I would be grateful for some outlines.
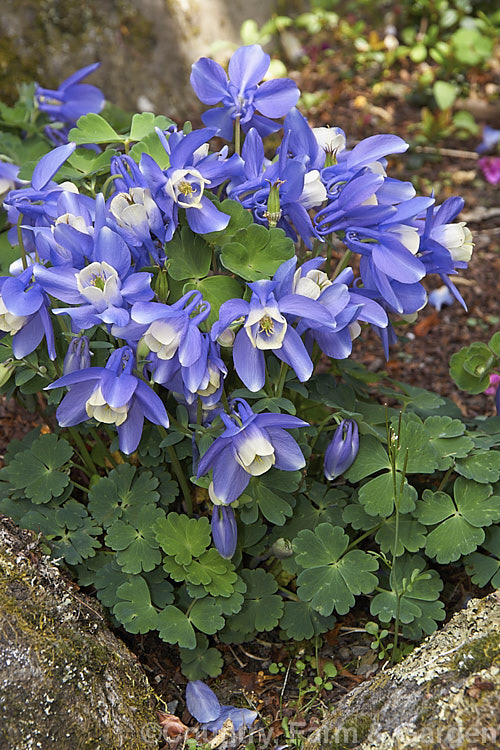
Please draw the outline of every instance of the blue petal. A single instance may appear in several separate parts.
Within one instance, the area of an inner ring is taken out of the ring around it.
[[[213,721],[204,723],[204,728],[209,731],[214,732],[219,732],[227,718],[232,722],[234,731],[236,732],[244,725],[248,727],[254,722],[258,715],[258,712],[248,709],[243,709],[222,705],[219,717]]]
[[[76,143],[71,142],[54,149],[44,156],[37,164],[33,172],[31,184],[35,190],[42,190],[50,181],[70,155],[76,150]]]
[[[292,79],[284,78],[265,81],[259,86],[254,98],[254,107],[266,117],[274,118],[278,118],[287,114],[297,102],[301,93]]]
[[[274,350],[274,353],[283,361],[290,365],[295,372],[298,378],[303,382],[309,379],[313,371],[313,364],[300,337],[292,327],[288,326],[281,349]]]
[[[127,405],[137,388],[138,380],[135,376],[124,373],[118,377],[106,378],[102,384],[102,393],[105,400],[112,408],[118,408]]]
[[[65,395],[56,411],[56,415],[58,422],[61,427],[71,427],[89,419],[85,406],[87,401],[90,397],[95,389],[97,383],[85,381],[71,387],[71,391]]]
[[[39,285],[25,291],[26,284],[18,278],[14,277],[6,278],[1,290],[1,295],[4,303],[9,312],[15,315],[22,316],[27,316],[36,313],[43,304],[44,300]]]
[[[78,290],[76,281],[77,269],[66,266],[49,269],[37,264],[34,271],[34,275],[36,280],[43,288],[46,292],[57,299],[70,304],[77,304],[82,301],[82,296]]]
[[[245,173],[246,179],[252,179],[260,176],[264,162],[264,148],[262,139],[255,128],[251,128],[246,136],[242,151],[242,155],[245,165]]]
[[[219,436],[207,450],[199,461],[198,467],[197,478],[207,473],[219,455],[229,444],[229,438],[224,438],[223,436]]]
[[[332,322],[332,317],[328,309],[320,303],[303,295],[297,294],[291,294],[280,298],[279,305],[280,312],[294,315],[301,317],[309,318],[318,322],[328,324]]]
[[[230,444],[220,453],[214,464],[213,471],[213,485],[215,494],[219,500],[225,504],[230,504],[240,496],[246,488],[250,480],[250,476],[236,461]]]
[[[393,278],[403,283],[412,283],[420,281],[425,275],[425,267],[421,261],[417,258],[401,243],[397,239],[390,237],[390,233],[386,233],[381,240],[385,244],[372,243],[372,256],[373,262],[377,268],[391,278]]]
[[[218,210],[210,200],[206,196],[202,196],[200,203],[201,208],[196,208],[186,209],[186,215],[188,223],[192,231],[198,234],[203,234],[222,230],[226,228],[230,219],[229,215]]]
[[[409,148],[409,144],[399,137],[394,135],[383,134],[368,137],[364,139],[358,144],[354,148],[348,155],[347,160],[347,165],[349,169],[365,165],[384,157],[389,154],[403,153]]]
[[[170,157],[170,168],[182,168],[188,163],[192,163],[192,156],[194,152],[216,134],[215,128],[203,128],[202,129],[194,130],[183,138],[172,150]]]
[[[263,351],[260,350],[253,346],[245,330],[241,329],[236,336],[233,349],[233,359],[235,368],[241,380],[250,391],[255,392],[260,390],[265,385],[265,359]]]
[[[67,87],[71,86],[80,82],[89,75],[100,67],[101,63],[100,62],[96,62],[82,68],[76,71],[72,74],[59,85],[59,90],[64,91]]]
[[[202,114],[202,121],[208,127],[217,129],[218,131],[217,135],[226,140],[231,141],[233,137],[234,123],[233,115],[236,109],[235,107],[226,108],[224,107],[219,107],[217,108],[208,110]]]
[[[203,57],[193,64],[190,79],[191,84],[197,96],[203,103],[211,105],[216,104],[221,101],[228,92],[228,79],[226,74],[222,67],[216,62],[209,58]]]
[[[275,451],[275,468],[287,471],[295,471],[303,468],[306,462],[302,453],[295,439],[282,429],[276,428],[268,428],[267,431]]]
[[[95,261],[106,262],[114,268],[120,277],[125,276],[129,269],[131,264],[130,250],[122,238],[115,232],[105,225],[99,232],[96,239],[93,260]]]
[[[12,348],[15,359],[21,359],[35,350],[43,338],[44,330],[39,317],[36,313],[23,327],[23,328],[14,335],[12,339]]]
[[[259,45],[255,44],[241,47],[233,54],[229,63],[228,69],[230,81],[238,88],[242,96],[247,88],[255,86],[262,80],[268,69],[270,64],[270,56],[264,52]]]
[[[145,417],[150,421],[155,424],[161,425],[168,429],[169,425],[169,419],[164,404],[158,395],[142,381],[138,381],[137,388],[135,392],[135,398],[140,405]]]
[[[142,434],[144,419],[144,415],[138,402],[135,399],[131,407],[128,411],[127,420],[117,427],[119,439],[119,447],[122,452],[129,455],[135,451],[139,444]]]
[[[188,682],[186,689],[186,705],[188,710],[199,722],[204,723],[216,720],[220,714],[221,710],[221,706],[215,694],[209,687],[199,680]]]

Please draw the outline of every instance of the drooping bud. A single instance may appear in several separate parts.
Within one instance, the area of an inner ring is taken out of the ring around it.
[[[283,183],[283,181],[278,179],[271,185],[267,205],[267,210],[265,215],[268,221],[269,228],[275,228],[282,215],[280,204],[280,198],[279,193],[280,187]]]
[[[357,455],[359,448],[359,436],[357,423],[351,419],[341,421],[325,453],[324,466],[324,471],[326,478],[330,481],[343,474],[353,463]]]
[[[211,524],[213,541],[221,557],[228,559],[232,558],[235,552],[237,543],[237,528],[235,514],[231,507],[220,505],[215,505],[213,509]]]
[[[89,346],[89,340],[87,336],[83,336],[79,337],[76,337],[71,340],[63,363],[63,374],[66,375],[73,372],[87,368],[91,366]]]

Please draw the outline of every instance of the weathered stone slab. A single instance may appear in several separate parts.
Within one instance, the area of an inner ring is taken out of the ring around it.
[[[101,69],[92,76],[91,82],[103,90],[109,101],[130,111],[150,110],[179,119],[192,118],[201,107],[188,84],[191,64],[201,56],[209,54],[216,42],[228,41],[238,44],[241,24],[250,17],[262,24],[271,16],[277,0],[140,0],[6,0],[2,0],[0,40],[0,101],[7,95],[15,96],[16,84],[23,80],[35,80],[47,88],[53,88],[75,70],[96,61],[102,62]]]
[[[0,750],[49,750],[91,750],[147,750],[157,748],[160,732],[155,713],[154,694],[135,658],[107,626],[99,603],[87,597],[65,578],[48,557],[40,554],[36,538],[31,532],[21,531],[8,519],[0,517]]]
[[[465,609],[457,613],[445,627],[428,638],[398,665],[375,676],[373,680],[352,691],[335,706],[326,722],[305,743],[304,750],[412,750],[496,750],[500,745],[500,591],[480,600],[472,600]]]

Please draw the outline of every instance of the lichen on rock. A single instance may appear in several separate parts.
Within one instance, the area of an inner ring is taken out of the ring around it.
[[[379,674],[341,700],[325,721],[306,742],[304,750],[434,750],[441,747],[450,750],[496,750],[500,745],[500,591],[480,600],[472,600],[465,609],[458,612],[446,626],[429,637],[400,664]]]
[[[18,530],[8,519],[0,516],[0,750],[27,750],[52,747],[62,750],[119,750],[146,750],[159,747],[160,729],[156,719],[154,694],[134,656],[108,628],[100,605],[80,592],[40,550],[35,536],[30,532]]]

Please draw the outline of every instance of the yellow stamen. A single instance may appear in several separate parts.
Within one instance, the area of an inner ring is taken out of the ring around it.
[[[265,315],[260,321],[260,326],[259,333],[265,333],[268,337],[274,334],[274,322],[269,315]]]

